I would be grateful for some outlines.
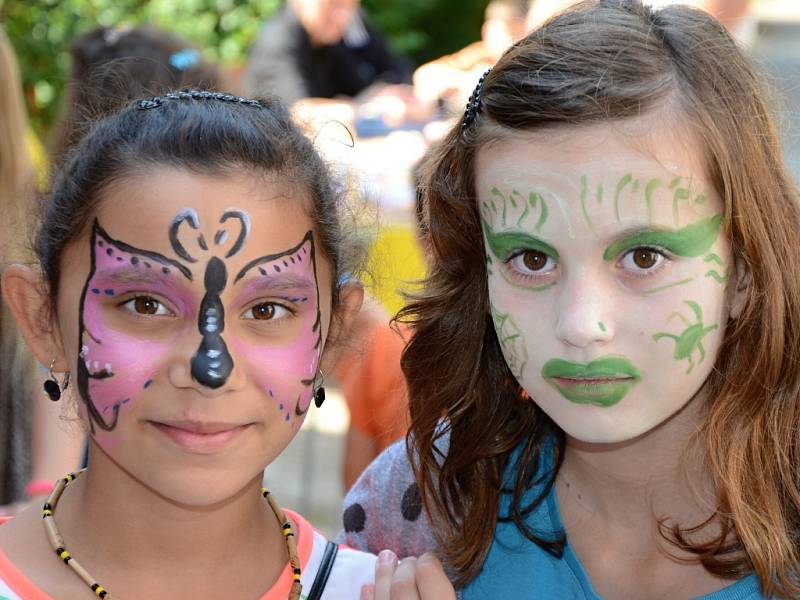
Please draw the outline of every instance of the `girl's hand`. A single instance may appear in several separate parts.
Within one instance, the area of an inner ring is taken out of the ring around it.
[[[424,554],[418,559],[413,557],[404,559],[398,563],[396,555],[387,549],[378,555],[374,585],[363,586],[361,593],[361,600],[455,600],[455,591],[447,577],[439,560],[431,553]]]

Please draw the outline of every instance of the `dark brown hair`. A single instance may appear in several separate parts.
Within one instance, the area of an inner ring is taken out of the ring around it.
[[[546,539],[525,528],[524,517],[533,507],[521,505],[522,493],[534,483],[542,484],[540,503],[552,485],[563,454],[563,432],[522,391],[505,362],[489,313],[484,248],[474,180],[477,149],[514,132],[626,119],[660,110],[671,111],[697,134],[709,178],[724,204],[725,230],[738,265],[748,267],[750,278],[743,314],[728,326],[715,367],[708,379],[706,415],[697,437],[717,491],[717,512],[708,524],[661,524],[662,534],[677,546],[693,553],[709,572],[732,579],[756,572],[765,595],[800,596],[800,401],[800,220],[797,191],[785,169],[774,124],[764,98],[765,84],[722,26],[703,12],[678,5],[655,11],[636,0],[584,1],[530,33],[503,56],[484,82],[481,107],[472,125],[454,127],[427,165],[422,184],[430,236],[430,272],[423,289],[398,316],[416,331],[401,361],[408,380],[412,421],[408,442],[420,490],[445,554],[462,584],[478,574],[495,532],[503,472],[513,447],[521,450],[509,517],[528,538],[558,556],[565,540]],[[555,467],[545,481],[533,482],[541,451],[555,438]],[[441,457],[432,442],[449,430],[449,451]],[[709,542],[694,542],[700,530]]]

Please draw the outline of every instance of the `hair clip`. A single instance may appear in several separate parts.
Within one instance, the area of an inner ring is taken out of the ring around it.
[[[189,91],[172,92],[168,93],[163,96],[150,98],[137,101],[135,105],[138,110],[145,110],[159,107],[167,100],[214,100],[262,108],[266,107],[259,101],[226,93],[203,90],[187,90]]]
[[[481,97],[483,89],[483,82],[491,71],[490,67],[482,75],[479,79],[475,89],[467,101],[466,108],[461,127],[463,132],[474,121],[481,107]]]
[[[199,60],[199,53],[195,50],[190,48],[186,48],[172,54],[169,58],[169,64],[174,68],[181,71],[196,65]]]

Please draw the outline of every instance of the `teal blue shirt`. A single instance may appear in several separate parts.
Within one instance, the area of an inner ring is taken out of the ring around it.
[[[580,560],[567,541],[562,558],[557,558],[526,538],[513,522],[498,522],[495,537],[483,566],[477,577],[467,585],[462,594],[463,600],[483,600],[489,598],[581,600],[604,600],[594,589]],[[526,519],[526,523],[531,529],[548,537],[564,529],[558,505],[555,486],[553,486],[546,498]],[[750,575],[716,592],[698,597],[693,600],[763,600],[767,598],[760,593],[757,576]],[[522,506],[526,506],[543,488],[534,485],[523,497]],[[511,503],[511,494],[504,494],[501,498],[500,515],[507,514]],[[506,482],[512,482],[515,476],[514,467],[516,460],[515,455],[510,462],[510,468],[506,475]],[[551,468],[549,462],[540,468],[538,475]]]

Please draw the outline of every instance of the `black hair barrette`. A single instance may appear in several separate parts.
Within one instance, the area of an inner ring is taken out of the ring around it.
[[[466,108],[461,127],[462,131],[467,129],[475,119],[481,107],[481,96],[482,94],[484,81],[492,69],[488,68],[479,79],[475,89],[467,101]]]

